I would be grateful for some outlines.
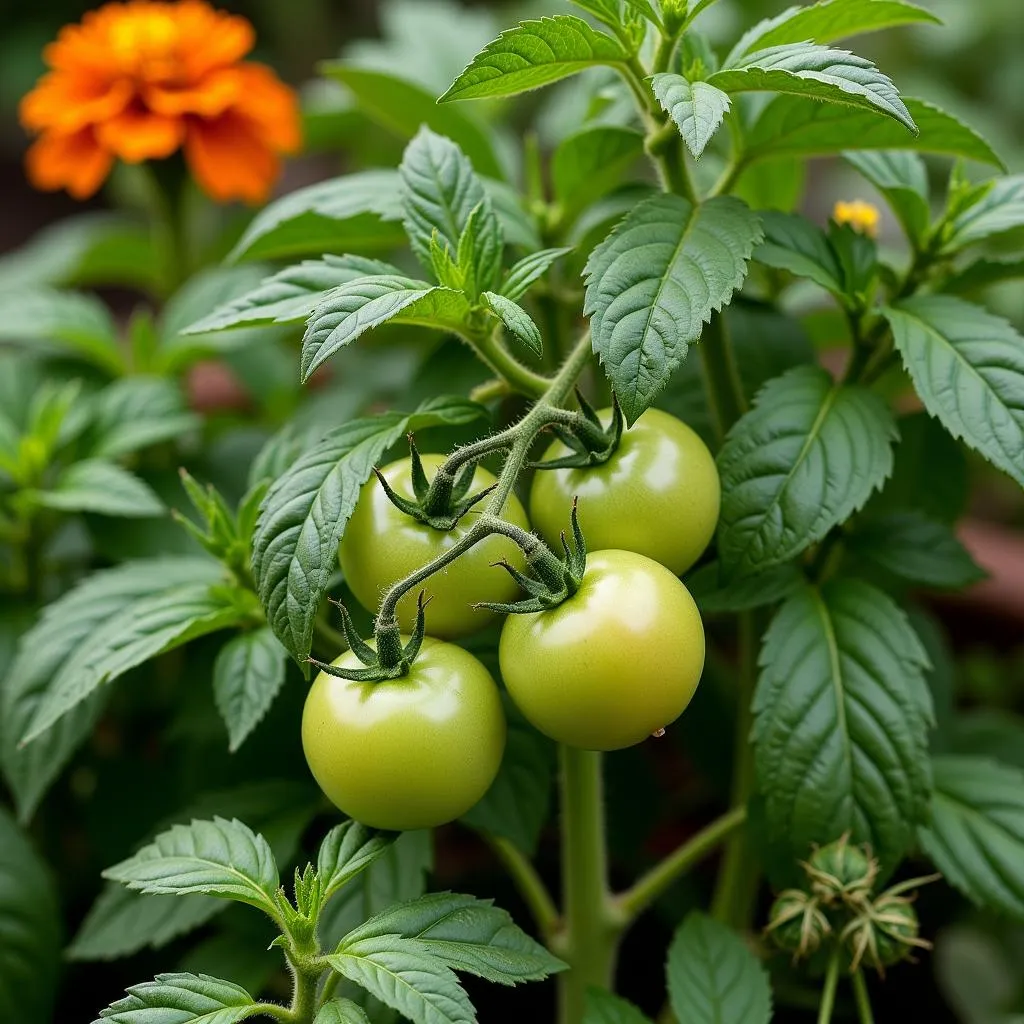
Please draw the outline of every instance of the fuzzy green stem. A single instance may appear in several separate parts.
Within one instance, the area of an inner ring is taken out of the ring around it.
[[[292,1023],[293,1019],[291,1012],[288,1008],[272,1003],[259,1003],[252,1011],[250,1015],[254,1017],[263,1016],[271,1017],[279,1021]]]
[[[322,971],[319,966],[313,967],[302,961],[296,962],[289,954],[288,965],[293,977],[293,996],[288,1019],[296,1024],[312,1024],[318,1008],[317,990]]]
[[[840,971],[841,956],[842,950],[838,945],[833,951],[829,960],[826,972],[819,1009],[818,1024],[830,1024],[833,1012]]]
[[[697,205],[701,201],[696,187],[691,177],[684,150],[682,138],[676,131],[674,139],[670,137],[665,145],[663,136],[656,132],[648,137],[656,148],[660,147],[663,151],[656,158],[664,190],[680,196]]]
[[[509,874],[527,905],[545,942],[550,942],[559,919],[559,912],[547,888],[529,859],[509,840],[495,836],[487,836],[487,841],[493,851]]]
[[[508,350],[499,339],[497,331],[475,337],[470,342],[471,346],[494,373],[504,380],[515,390],[529,397],[539,398],[545,394],[551,384],[551,380],[521,364]]]
[[[853,973],[852,983],[858,1015],[860,1024],[874,1024],[874,1018],[867,986],[863,971],[859,969]]]
[[[697,348],[700,354],[706,392],[710,401],[716,433],[719,442],[723,441],[731,426],[746,412],[747,404],[734,351],[723,313],[715,313],[706,327]]]
[[[611,899],[608,887],[601,753],[563,746],[559,748],[561,794],[564,922],[562,930],[554,937],[553,951],[569,964],[570,969],[558,976],[559,1024],[582,1024],[587,989],[592,986],[604,990],[612,990],[619,935],[622,925]]]
[[[738,806],[718,818],[680,846],[617,898],[617,903],[627,922],[633,920],[666,891],[674,882],[715,849],[744,824],[747,816],[746,806]]]

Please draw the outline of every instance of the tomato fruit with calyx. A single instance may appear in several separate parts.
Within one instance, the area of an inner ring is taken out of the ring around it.
[[[702,674],[705,652],[704,630],[697,607],[685,586],[663,565],[633,551],[607,550],[590,553],[578,591],[558,606],[544,611],[509,615],[502,629],[499,650],[501,672],[510,695],[524,716],[540,731],[559,742],[590,750],[614,750],[634,745],[674,721],[687,707]]]
[[[364,485],[339,547],[339,561],[347,583],[357,600],[367,609],[375,612],[385,590],[451,548],[469,531],[479,512],[472,508],[451,530],[443,531],[418,521],[395,506],[375,477]],[[431,600],[426,617],[427,634],[447,640],[473,633],[494,620],[495,612],[471,607],[478,602],[507,602],[517,597],[518,587],[507,573],[495,570],[492,563],[504,560],[521,567],[524,559],[516,543],[502,536],[489,536],[423,584]],[[413,496],[411,461],[406,457],[381,470],[389,485],[402,497]],[[410,592],[398,603],[397,616],[401,630],[412,632],[416,616],[416,592]],[[502,514],[507,521],[528,530],[530,525],[520,501],[510,494]],[[491,486],[497,479],[482,467],[476,467],[472,486],[475,491]],[[421,456],[424,469],[430,477],[445,462],[443,457],[429,454]]]
[[[302,744],[311,771],[326,796],[347,815],[368,826],[395,831],[435,827],[462,816],[487,792],[497,773],[504,749],[506,724],[497,685],[482,663],[462,648],[427,638],[405,677],[377,682],[353,682],[320,672],[307,694],[302,721]],[[363,667],[352,652],[345,652],[333,664],[341,668],[356,669]]]
[[[637,552],[658,561],[679,576],[694,564],[713,538],[720,508],[720,483],[714,459],[700,437],[682,421],[658,409],[649,409],[623,434],[616,450],[606,462],[592,466],[537,471],[530,494],[530,517],[537,530],[549,544],[557,546],[570,502],[578,496],[580,522],[591,549],[621,549]],[[551,461],[570,454],[570,449],[558,441],[547,450],[542,461]],[[603,422],[611,421],[612,410],[604,410],[599,414]]]

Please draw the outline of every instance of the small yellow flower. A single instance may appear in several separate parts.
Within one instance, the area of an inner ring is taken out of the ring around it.
[[[844,201],[839,201],[835,204],[833,212],[833,220],[838,224],[848,224],[856,231],[867,235],[872,238],[877,238],[881,217],[879,209],[872,204],[859,199],[848,202]]]

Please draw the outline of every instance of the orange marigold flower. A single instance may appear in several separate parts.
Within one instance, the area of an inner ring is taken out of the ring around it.
[[[265,65],[241,60],[254,46],[254,31],[247,19],[215,10],[203,0],[130,0],[106,5],[85,15],[81,24],[66,26],[43,53],[50,69],[21,101],[20,118],[25,128],[38,136],[26,155],[27,174],[35,187],[46,190],[65,189],[79,200],[93,194],[105,180],[116,158],[131,163],[167,157],[182,147],[192,175],[209,195],[219,201],[238,199],[254,203],[264,200],[280,171],[280,154],[296,151],[301,141],[296,95]]]

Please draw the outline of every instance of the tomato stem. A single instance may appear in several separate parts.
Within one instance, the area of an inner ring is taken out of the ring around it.
[[[818,1024],[830,1024],[833,1011],[840,970],[840,960],[842,952],[842,947],[836,946],[830,956],[824,982],[820,1004],[818,1019]]]
[[[559,912],[550,893],[530,860],[509,840],[495,836],[487,836],[488,843],[511,877],[528,907],[545,942],[550,944],[559,922]]]
[[[852,983],[860,1024],[874,1024],[874,1018],[868,990],[863,971],[858,968],[853,974]]]

